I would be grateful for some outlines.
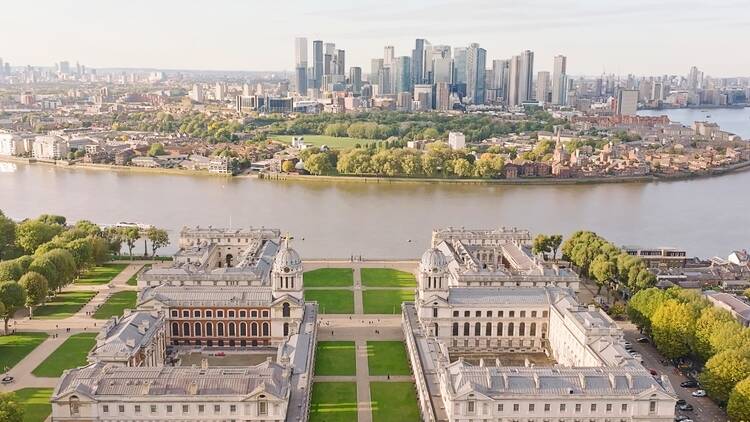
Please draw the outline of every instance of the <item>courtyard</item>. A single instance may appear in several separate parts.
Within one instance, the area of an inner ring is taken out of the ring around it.
[[[351,287],[353,284],[353,268],[321,268],[313,270],[304,273],[304,283],[306,288],[311,287]]]
[[[356,366],[355,343],[352,341],[319,341],[317,344],[315,360],[315,376],[354,376],[356,372]]]
[[[32,374],[38,377],[60,377],[64,371],[76,367],[87,365],[87,355],[96,343],[96,339],[97,333],[77,333],[66,339],[60,346],[32,371]]]
[[[312,290],[306,289],[304,293],[305,300],[310,301],[317,301],[319,305],[320,314],[350,314],[354,313],[354,294],[352,290],[346,289],[328,289]]]

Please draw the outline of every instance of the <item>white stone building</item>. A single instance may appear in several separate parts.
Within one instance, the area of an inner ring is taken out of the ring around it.
[[[136,311],[126,310],[123,316],[110,319],[102,328],[96,339],[96,344],[88,356],[89,363],[103,363],[133,367],[146,366],[163,366],[165,358],[165,349],[167,345],[166,328],[163,315],[152,311]]]
[[[465,148],[466,143],[464,134],[460,132],[449,132],[448,144],[451,149],[456,150]]]
[[[68,148],[67,143],[62,137],[51,135],[44,135],[42,136],[37,136],[34,141],[33,146],[33,157],[40,159],[60,160],[65,158],[68,153]]]

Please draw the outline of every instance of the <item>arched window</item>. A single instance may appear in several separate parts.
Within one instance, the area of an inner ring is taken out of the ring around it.
[[[507,335],[509,336],[513,336],[514,334],[514,323],[510,322],[511,323],[508,323],[507,331]]]
[[[262,325],[262,335],[265,336],[269,336],[270,334],[270,326],[268,322],[264,322]]]
[[[458,336],[459,334],[459,324],[455,322],[454,322],[452,326],[452,335],[454,336]]]
[[[218,322],[220,323],[217,323],[217,335],[221,337],[222,336],[224,336],[224,325],[222,322]]]
[[[73,415],[78,415],[80,410],[80,405],[78,396],[72,395],[69,400],[70,414]]]
[[[258,324],[254,322],[252,322],[251,325],[251,336],[258,336]]]
[[[197,321],[194,325],[194,335],[197,336],[202,336],[202,328],[200,323],[198,322]]]
[[[535,337],[536,335],[536,323],[531,323],[530,326],[530,336]]]
[[[470,325],[467,321],[465,324],[464,322],[464,326],[463,335],[465,336],[469,336],[470,332]]]
[[[486,325],[485,335],[487,336],[491,336],[492,334],[492,324],[491,322],[487,322]]]
[[[184,323],[183,324],[183,336],[190,336],[190,324],[186,322]]]
[[[207,322],[209,323],[206,323],[206,336],[213,336],[213,325],[211,322]]]
[[[289,323],[285,322],[283,325],[283,336],[288,336],[289,334]]]
[[[247,326],[246,322],[241,322],[240,325],[240,336],[243,337],[247,336]]]
[[[236,336],[236,326],[234,322],[230,322],[228,325],[228,330],[229,336],[233,337]]]
[[[285,317],[290,317],[290,304],[286,302],[282,305],[282,316]]]
[[[476,336],[480,336],[481,334],[481,323],[477,322],[475,323],[474,334]]]
[[[542,323],[542,331],[541,336],[542,338],[546,338],[547,330],[547,323],[545,322],[546,323]]]
[[[504,323],[500,322],[498,323],[497,324],[497,336],[502,336],[503,334],[503,324]]]
[[[179,336],[179,325],[177,322],[173,322],[172,325],[172,336]]]
[[[525,324],[526,323],[523,322],[519,323],[519,336],[525,336]]]

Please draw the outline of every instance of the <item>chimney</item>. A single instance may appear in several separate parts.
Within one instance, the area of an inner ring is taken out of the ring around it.
[[[198,393],[198,386],[196,381],[193,381],[189,384],[188,389],[188,394],[193,395],[197,395]]]
[[[131,338],[130,338],[126,340],[126,345],[131,348],[135,346],[135,340]]]

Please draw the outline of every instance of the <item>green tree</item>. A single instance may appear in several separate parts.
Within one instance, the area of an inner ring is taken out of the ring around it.
[[[651,319],[651,328],[654,342],[658,350],[666,357],[672,359],[686,356],[690,351],[689,344],[692,333],[694,329],[695,321],[688,305],[673,299],[669,299],[656,310]]]
[[[317,153],[309,156],[304,162],[304,166],[306,170],[312,174],[317,175],[325,175],[333,173],[334,168],[331,164],[330,160],[326,153]]]
[[[474,169],[471,163],[467,160],[463,158],[460,158],[453,161],[453,171],[456,176],[463,178],[471,177],[474,173]]]
[[[25,291],[26,295],[25,306],[28,308],[30,317],[33,317],[33,307],[44,303],[48,294],[48,283],[44,276],[35,272],[27,272],[18,282]]]
[[[0,260],[6,259],[8,253],[14,246],[16,242],[16,223],[8,217],[0,210]]]
[[[285,160],[282,164],[282,171],[286,173],[290,173],[295,171],[295,165],[293,161],[291,160]]]
[[[7,281],[16,281],[23,275],[23,271],[19,263],[15,260],[9,260],[7,261],[0,261],[0,282]]]
[[[717,354],[708,360],[700,376],[700,380],[701,384],[710,397],[722,404],[727,402],[730,394],[735,385],[747,377],[750,372],[750,351],[746,350],[726,350]]]
[[[554,235],[550,235],[549,238],[549,242],[548,246],[551,248],[552,254],[552,258],[556,260],[557,254],[557,253],[561,245],[563,240],[563,236],[558,234]]]
[[[546,253],[550,252],[549,243],[549,236],[542,234],[538,234],[533,241],[532,247],[532,251],[535,255],[542,254],[546,260]]]
[[[79,268],[73,254],[68,250],[60,248],[51,251],[42,256],[41,258],[47,258],[54,264],[58,278],[57,277],[56,284],[58,290],[71,283],[75,278]],[[71,244],[84,239],[80,239],[69,243]]]
[[[41,274],[48,282],[48,288],[53,291],[56,291],[62,288],[64,284],[61,282],[61,278],[59,273],[57,267],[50,257],[46,255],[36,257],[29,267],[29,271]]]
[[[745,422],[750,421],[750,375],[747,378],[737,383],[730,394],[727,409],[728,416],[732,422]]]
[[[0,285],[0,301],[3,304],[4,312],[2,316],[4,321],[4,331],[7,336],[8,333],[8,322],[14,315],[18,309],[25,306],[26,296],[24,289],[16,282],[5,282]]]
[[[152,157],[154,157],[162,155],[166,155],[166,153],[162,144],[160,143],[154,143],[152,144],[151,144],[148,151],[148,155]]]
[[[16,241],[18,246],[28,254],[33,254],[39,246],[51,240],[63,230],[63,226],[56,224],[51,224],[37,220],[26,220],[18,224],[16,231]]]
[[[736,322],[729,312],[720,308],[711,306],[703,309],[698,319],[696,320],[695,331],[691,348],[695,354],[701,358],[705,362],[718,351],[713,348],[711,340],[712,336],[722,326],[726,323],[731,323]]]
[[[133,255],[132,252],[135,246],[136,241],[140,238],[140,233],[138,229],[134,227],[126,227],[121,229],[121,233],[123,241],[125,242],[128,249],[131,259]]]
[[[24,410],[22,404],[17,399],[16,395],[13,393],[0,393],[0,421],[5,422],[23,422],[24,418]]]
[[[591,265],[591,272],[597,284],[597,295],[601,294],[601,289],[611,281],[612,281],[616,274],[616,264],[608,259],[606,255],[600,253],[594,260]]]
[[[169,237],[167,231],[165,230],[152,227],[147,230],[146,235],[149,241],[151,241],[152,252],[152,256],[156,256],[156,251],[160,248],[169,245]]]
[[[66,226],[66,217],[58,215],[50,214],[42,214],[36,219],[39,221],[48,224],[53,225]]]

